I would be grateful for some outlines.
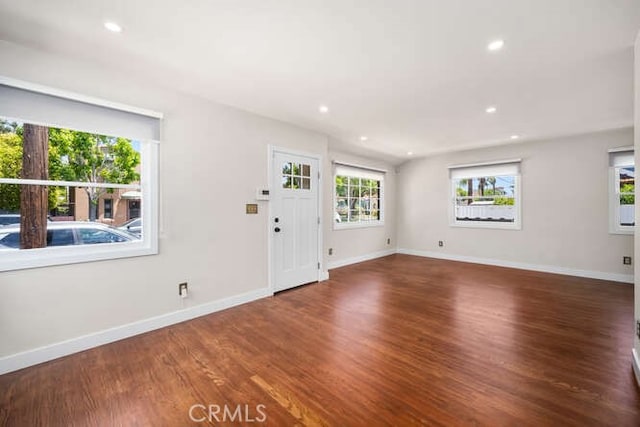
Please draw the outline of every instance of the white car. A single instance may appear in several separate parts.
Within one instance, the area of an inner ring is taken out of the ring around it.
[[[141,218],[134,218],[124,223],[122,226],[118,227],[118,229],[128,232],[137,236],[140,237],[142,232],[142,222]]]
[[[139,240],[137,237],[129,233],[95,222],[49,222],[47,225],[47,247],[91,244],[114,243],[126,242]],[[8,225],[0,228],[0,249],[20,249],[20,225]]]

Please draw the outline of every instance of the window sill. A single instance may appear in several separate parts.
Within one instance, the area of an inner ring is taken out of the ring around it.
[[[634,229],[610,229],[609,232],[609,234],[616,235],[629,235],[633,236],[635,233]]]
[[[480,221],[457,221],[450,223],[450,227],[463,228],[488,229],[511,230],[521,230],[521,226],[519,222],[513,223],[500,222]]]
[[[334,223],[333,230],[359,229],[363,228],[367,228],[384,227],[384,221],[377,221],[373,222],[369,222],[347,223]]]
[[[82,245],[63,247],[52,247],[39,249],[21,250],[1,250],[0,272],[79,263],[152,255],[158,254],[157,244],[142,241],[143,242],[113,243],[89,247]]]

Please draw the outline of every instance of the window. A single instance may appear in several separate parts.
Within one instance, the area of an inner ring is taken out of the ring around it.
[[[104,211],[104,218],[107,219],[112,219],[113,217],[113,200],[111,199],[104,199],[103,201],[104,207],[103,205]]]
[[[384,183],[384,171],[380,171],[336,163],[335,170],[335,194],[334,229],[368,226],[383,225],[384,213],[383,203]]]
[[[283,164],[282,171],[282,187],[285,189],[294,189],[311,190],[311,166],[308,164],[304,164],[287,162]]]
[[[501,162],[454,166],[449,167],[451,182],[452,200],[451,225],[458,226],[486,228],[520,229],[521,220],[520,195],[520,160],[499,161]]]
[[[615,148],[609,151],[609,177],[610,195],[609,199],[610,211],[610,232],[614,234],[633,234],[635,226],[635,171],[634,152],[632,147]]]
[[[0,77],[0,217],[8,224],[0,227],[0,271],[145,255],[157,254],[157,179],[160,114]],[[144,219],[142,229],[136,235],[119,229],[127,220],[127,200],[132,194],[137,200],[137,215]],[[22,229],[27,222],[31,226]]]

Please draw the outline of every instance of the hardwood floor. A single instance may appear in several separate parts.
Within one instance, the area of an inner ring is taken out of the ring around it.
[[[218,424],[226,414],[226,425],[331,425],[335,426],[430,425],[640,426],[640,393],[633,376],[631,358],[633,330],[633,285],[399,255],[395,255],[330,271],[332,280],[291,290],[269,298],[43,364],[0,377],[0,426],[174,426]]]

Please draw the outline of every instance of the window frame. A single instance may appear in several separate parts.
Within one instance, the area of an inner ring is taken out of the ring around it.
[[[332,176],[333,182],[332,188],[333,192],[332,199],[333,202],[332,215],[333,230],[354,229],[376,227],[383,227],[385,224],[385,179],[386,171],[347,163],[337,162],[333,162],[334,168]],[[368,221],[346,222],[335,222],[336,205],[338,198],[336,180],[337,176],[345,176],[348,178],[355,178],[364,179],[360,176],[352,176],[345,173],[338,173],[339,168],[345,170],[352,169],[356,174],[358,170],[365,173],[376,174],[379,178],[379,180],[374,177],[364,178],[365,179],[374,179],[380,181],[379,194],[379,206],[378,210],[380,214],[378,220]]]
[[[138,187],[145,202],[142,207],[142,217],[143,231],[141,239],[137,241],[92,245],[53,246],[41,248],[0,252],[0,272],[43,267],[153,255],[158,254],[159,182],[159,139],[163,115],[160,113],[43,86],[0,76],[0,85],[61,99],[64,102],[86,103],[89,108],[103,108],[114,111],[118,114],[130,114],[140,116],[146,120],[155,118],[158,128],[157,139],[131,137],[127,135],[115,135],[138,141],[140,145],[140,177],[139,184],[120,185],[116,184],[99,184],[99,186],[113,188]],[[59,125],[58,123],[7,116],[20,122],[51,127],[66,128],[85,132],[104,134],[103,130],[96,130],[90,125],[79,128]],[[72,183],[64,181],[51,181],[16,179],[2,179],[3,183],[13,184],[50,185],[65,186],[71,184],[86,186],[90,183]],[[0,116],[6,117],[1,110]]]
[[[463,228],[488,229],[513,230],[522,230],[522,208],[521,173],[520,169],[521,159],[513,159],[509,160],[462,165],[449,166],[450,175],[449,178],[449,197],[450,201],[448,210],[449,222],[450,227]],[[458,220],[456,216],[457,196],[455,181],[459,179],[452,176],[451,171],[458,169],[464,169],[470,171],[488,168],[507,166],[512,164],[516,166],[517,172],[509,174],[499,173],[482,173],[478,175],[471,176],[470,179],[478,179],[482,177],[493,176],[512,176],[514,179],[514,222],[489,221],[474,221]]]
[[[631,146],[627,147],[621,147],[608,150],[609,154],[608,183],[609,215],[609,234],[620,235],[635,235],[635,226],[624,226],[620,224],[620,207],[622,206],[620,202],[619,181],[619,170],[628,167],[633,166],[635,172],[635,162],[634,147]],[[634,200],[635,198],[635,181],[634,183]]]

